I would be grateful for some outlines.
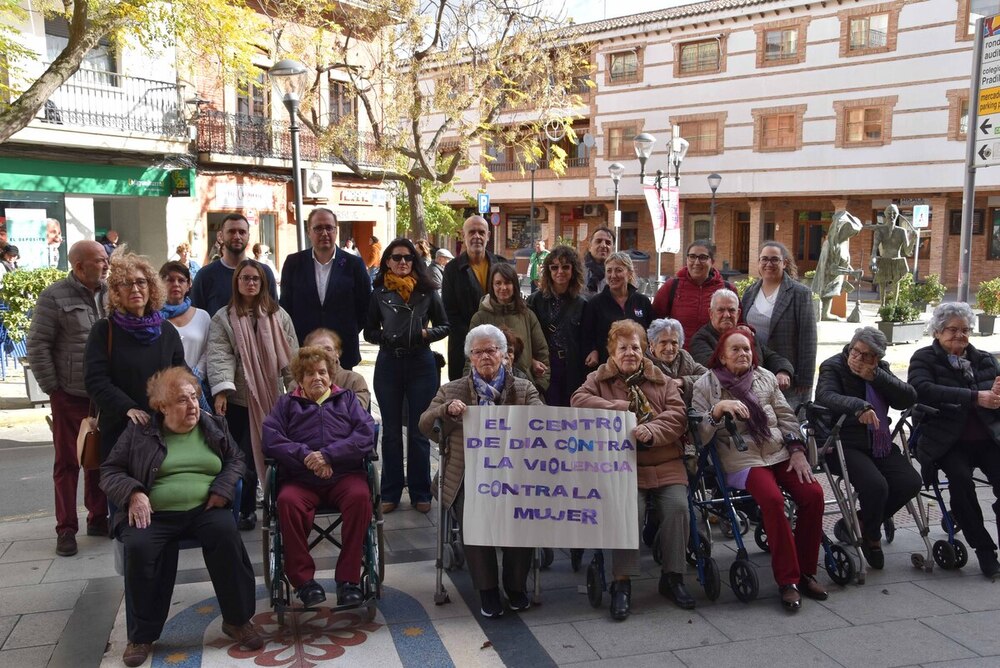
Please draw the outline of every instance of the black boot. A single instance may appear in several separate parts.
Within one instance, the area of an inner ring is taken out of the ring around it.
[[[610,610],[611,616],[614,620],[621,621],[625,620],[630,614],[630,607],[631,585],[630,580],[614,581],[611,587],[611,603]]]
[[[662,573],[659,582],[659,590],[660,594],[674,602],[680,609],[690,610],[695,608],[695,601],[686,589],[684,583],[682,574],[678,573]]]
[[[995,579],[1000,573],[1000,562],[998,562],[997,553],[995,550],[988,548],[975,549],[976,555],[982,572],[986,578]]]

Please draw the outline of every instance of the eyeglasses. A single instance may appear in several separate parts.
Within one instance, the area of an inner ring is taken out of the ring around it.
[[[871,352],[862,352],[855,348],[852,348],[849,352],[849,357],[860,359],[867,362],[872,362],[877,360],[876,354]]]
[[[475,349],[470,351],[470,356],[473,357],[494,356],[499,353],[499,348],[495,347],[488,348],[480,349]]]
[[[243,283],[252,284],[260,283],[261,281],[259,276],[244,275],[239,277],[239,281]]]
[[[396,262],[403,262],[412,263],[415,257],[411,254],[400,254],[391,254],[390,259]]]
[[[561,271],[572,271],[573,266],[568,264],[560,265],[553,264],[549,266],[549,270],[554,273]]]
[[[770,256],[770,257],[764,256],[766,257],[760,257],[759,260],[760,264],[771,264],[776,265],[781,264],[783,258],[781,257]]]
[[[148,280],[143,278],[142,279],[126,280],[118,283],[118,288],[124,288],[130,291],[138,287],[141,290],[145,290],[148,286]]]
[[[707,254],[688,254],[687,259],[688,261],[705,263],[711,260],[711,256]]]
[[[961,328],[957,327],[945,327],[942,331],[950,336],[954,336],[960,334],[967,337],[973,332],[972,328],[966,327]]]

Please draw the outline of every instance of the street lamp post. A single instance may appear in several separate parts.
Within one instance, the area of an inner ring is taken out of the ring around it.
[[[307,87],[309,71],[302,63],[292,59],[283,59],[274,64],[269,70],[269,75],[277,85],[282,95],[282,100],[290,116],[289,128],[291,141],[295,219],[299,250],[304,250],[308,244],[302,216],[302,177],[300,167],[299,129],[297,114],[300,101]]]
[[[689,148],[689,142],[680,136],[680,128],[676,124],[672,129],[671,137],[668,143],[667,166],[666,172],[657,169],[653,184],[656,190],[656,194],[663,223],[661,237],[656,241],[657,261],[657,282],[658,286],[663,283],[662,266],[662,254],[660,250],[665,240],[668,220],[667,211],[669,207],[670,187],[670,166],[674,168],[674,185],[679,187],[679,172],[680,166]],[[640,162],[640,181],[644,184],[646,165],[657,139],[648,133],[642,133],[634,137],[633,141],[635,153]],[[663,202],[662,193],[665,179],[666,180],[667,194],[667,201]]]
[[[619,243],[621,231],[621,212],[619,208],[619,184],[625,170],[622,164],[615,162],[608,166],[608,171],[614,185],[615,207],[614,215],[615,239],[615,251],[619,251]]]
[[[535,195],[535,173],[537,169],[537,163],[533,161],[527,166],[531,174],[530,201],[529,222],[529,226],[531,233],[532,249],[534,249],[534,243],[536,239],[535,226],[535,213],[534,209]]]
[[[712,194],[710,208],[710,223],[709,240],[714,243],[714,236],[716,216],[716,199],[715,201],[716,192],[722,181],[722,176],[717,173],[713,173],[706,177]]]

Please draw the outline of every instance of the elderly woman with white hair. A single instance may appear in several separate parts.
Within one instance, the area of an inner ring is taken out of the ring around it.
[[[916,389],[918,402],[940,409],[940,414],[926,417],[922,423],[917,452],[926,479],[939,469],[947,476],[952,510],[955,519],[976,555],[983,574],[992,580],[1000,574],[996,543],[987,530],[972,476],[973,469],[980,468],[992,486],[995,498],[1000,498],[1000,365],[991,353],[978,350],[969,341],[975,314],[966,303],[946,302],[934,309],[930,326],[935,342],[918,350],[911,357],[907,380]],[[992,505],[1000,529],[1000,500]]]
[[[873,327],[858,328],[843,351],[821,363],[816,395],[817,403],[833,412],[822,420],[823,432],[842,415],[846,417],[840,432],[843,454],[850,480],[859,497],[860,507],[858,515],[862,532],[862,550],[871,568],[882,569],[885,563],[880,541],[882,525],[920,491],[920,477],[907,458],[892,441],[888,409],[905,410],[915,403],[917,394],[913,387],[895,376],[884,359],[887,343],[885,335]],[[840,461],[836,453],[830,453],[828,460],[832,472],[840,474]]]
[[[695,382],[708,371],[706,367],[695,361],[689,352],[683,348],[685,342],[683,326],[678,320],[670,318],[653,320],[647,332],[648,342],[646,357],[669,378],[672,379],[684,399],[686,404],[690,406],[692,390]]]
[[[427,409],[420,417],[419,428],[429,438],[441,439],[442,447],[440,473],[443,477],[443,491],[439,502],[446,508],[453,508],[459,521],[463,521],[464,495],[464,446],[463,417],[468,406],[515,405],[542,405],[539,393],[532,382],[514,376],[504,365],[507,355],[507,339],[495,325],[483,324],[473,328],[465,338],[464,351],[471,364],[470,373],[441,387]],[[499,589],[498,563],[494,546],[465,545],[465,557],[474,586],[480,592],[482,617],[489,618],[502,616],[504,609]],[[501,547],[503,554],[503,586],[511,611],[521,611],[531,606],[525,590],[531,558],[531,548]],[[441,419],[441,435],[434,434],[434,423]]]

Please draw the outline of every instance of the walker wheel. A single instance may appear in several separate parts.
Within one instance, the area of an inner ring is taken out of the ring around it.
[[[595,562],[591,562],[588,566],[587,571],[587,593],[588,599],[592,607],[599,608],[601,605],[603,594],[601,582],[601,576],[599,571],[599,567]]]
[[[721,575],[716,561],[710,557],[706,557],[703,562],[704,576],[703,586],[707,598],[711,601],[717,600],[721,591]]]
[[[744,511],[736,511],[736,516],[739,527],[740,535],[744,536],[749,532],[750,522],[748,517]],[[729,539],[734,538],[732,524],[728,518],[724,518],[721,522],[721,529],[724,536]]]
[[[953,546],[947,540],[938,540],[933,544],[932,552],[934,560],[942,569],[951,570],[956,568],[957,558],[956,552]]]
[[[770,551],[766,533],[763,523],[759,523],[755,529],[754,536],[755,542],[762,551],[769,553]]]
[[[849,583],[855,574],[855,564],[845,549],[839,545],[833,544],[829,548],[825,560],[825,568],[830,578],[837,584],[843,586]]]
[[[737,559],[732,565],[730,569],[730,584],[736,597],[742,602],[747,603],[756,599],[759,589],[758,579],[755,571],[749,561],[741,559]]]
[[[954,549],[956,557],[955,567],[960,569],[968,564],[969,556],[966,547],[962,541],[955,539],[952,545]]]

